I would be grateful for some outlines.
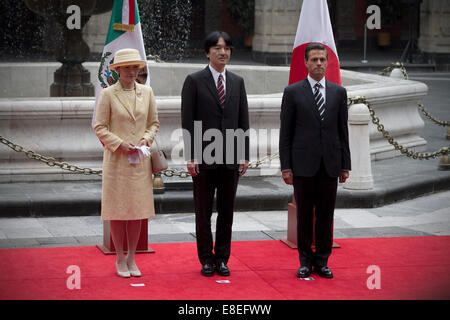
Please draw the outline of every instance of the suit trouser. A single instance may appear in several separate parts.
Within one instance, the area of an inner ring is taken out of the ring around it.
[[[337,178],[328,176],[322,162],[320,169],[314,177],[300,177],[294,176],[294,194],[296,199],[297,213],[297,240],[300,262],[301,266],[310,265],[322,266],[326,265],[332,249],[332,234],[334,210],[335,206],[337,189]],[[313,241],[313,227],[314,231],[315,253],[311,247]],[[312,224],[315,215],[315,228]]]
[[[221,261],[227,262],[230,256],[233,218],[235,197],[239,178],[238,169],[227,169],[225,165],[220,165],[216,168],[212,169],[201,169],[198,175],[193,178],[193,188],[195,208],[196,233],[197,243],[197,252],[201,264],[210,263],[218,263]],[[211,228],[211,219],[213,207],[214,196],[217,189],[216,202],[217,211],[216,232],[216,239],[213,252],[213,242]]]

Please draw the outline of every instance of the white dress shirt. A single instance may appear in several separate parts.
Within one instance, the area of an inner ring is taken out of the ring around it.
[[[324,99],[324,103],[326,103],[326,96],[325,87],[326,83],[325,78],[324,76],[320,81],[317,81],[310,77],[309,73],[307,77],[307,78],[311,86],[313,94],[314,95],[315,88],[314,87],[317,82],[319,82],[322,86],[319,90],[322,95]]]
[[[209,64],[209,67],[212,74],[215,82],[216,88],[218,87],[218,79],[220,74],[222,74],[223,80],[223,84],[225,95],[226,93],[226,69],[221,73],[216,70]]]

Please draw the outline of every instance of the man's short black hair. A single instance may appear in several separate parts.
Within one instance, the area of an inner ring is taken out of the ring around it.
[[[216,46],[218,42],[221,37],[223,38],[226,44],[231,50],[232,52],[233,48],[232,41],[230,36],[226,32],[222,31],[214,31],[212,32],[206,36],[204,43],[204,49],[206,53],[209,53],[210,48]]]
[[[312,42],[306,47],[305,52],[305,60],[308,60],[310,50],[324,50],[326,53],[326,57],[328,60],[328,52],[326,48],[321,44],[316,42]]]

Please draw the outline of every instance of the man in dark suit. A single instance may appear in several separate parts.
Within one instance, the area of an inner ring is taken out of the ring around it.
[[[283,95],[281,109],[281,122],[279,148],[282,176],[286,184],[293,185],[297,208],[297,230],[300,267],[297,272],[297,276],[301,278],[309,277],[313,270],[323,277],[332,278],[334,273],[326,266],[332,247],[332,228],[337,189],[337,181],[343,183],[348,178],[351,167],[348,133],[347,93],[344,88],[328,81],[324,77],[327,66],[328,54],[325,47],[318,43],[310,43],[305,50],[305,64],[309,73],[306,79],[286,87]],[[315,253],[311,247],[313,240],[313,220],[315,214]]]
[[[232,49],[231,39],[226,32],[214,31],[206,37],[204,49],[210,64],[205,69],[187,76],[183,86],[181,108],[184,139],[184,152],[187,163],[187,168],[193,179],[193,191],[196,220],[196,232],[198,257],[202,265],[201,274],[205,276],[212,276],[214,272],[214,264],[219,275],[228,276],[230,272],[227,263],[230,256],[234,203],[239,177],[245,174],[248,167],[249,153],[249,122],[247,98],[243,78],[225,69],[231,55]],[[213,201],[217,189],[216,204],[217,209],[216,238],[214,249],[211,229],[211,221]]]

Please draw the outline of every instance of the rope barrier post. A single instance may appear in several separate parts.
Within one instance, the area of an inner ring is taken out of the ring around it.
[[[367,106],[362,102],[363,98],[360,98],[356,98],[355,101],[360,103],[355,103],[350,106],[348,111],[349,137],[350,150],[351,156],[352,170],[349,177],[343,186],[344,189],[363,190],[373,189],[373,177],[371,167],[370,144],[369,130],[370,114]]]
[[[450,162],[448,154],[449,148],[447,147],[443,147],[445,148],[442,148],[444,154],[441,155],[438,167],[439,170],[450,170]]]
[[[396,63],[391,63],[391,65],[383,69],[379,74],[380,75],[384,76],[388,76],[388,72],[390,77],[395,78],[408,80],[408,75],[404,66],[403,63],[399,62],[394,62]]]
[[[153,193],[156,194],[163,194],[165,191],[165,187],[164,182],[161,176],[161,173],[155,173],[153,179]]]
[[[391,71],[390,76],[391,78],[402,79],[404,78],[404,76],[400,68],[398,67],[395,68]]]

